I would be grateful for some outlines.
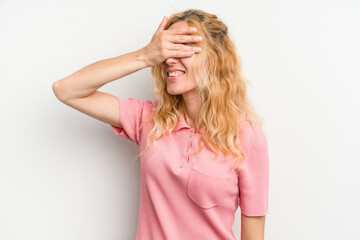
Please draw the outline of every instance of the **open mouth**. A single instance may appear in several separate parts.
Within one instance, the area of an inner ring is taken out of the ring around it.
[[[181,70],[175,69],[177,70],[173,70],[169,69],[167,72],[167,80],[172,81],[177,80],[181,78],[185,75],[186,72]]]
[[[168,71],[167,74],[167,76],[172,77],[177,76],[181,76],[185,74],[185,71]]]

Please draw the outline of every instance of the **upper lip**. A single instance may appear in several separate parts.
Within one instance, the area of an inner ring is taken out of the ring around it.
[[[171,69],[167,69],[166,73],[167,72],[168,75],[170,72],[180,71],[185,72],[185,70],[172,68]]]

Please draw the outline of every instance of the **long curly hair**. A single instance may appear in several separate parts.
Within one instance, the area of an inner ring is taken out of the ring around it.
[[[165,30],[178,21],[186,21],[190,27],[197,27],[197,32],[191,35],[198,35],[202,36],[202,41],[194,44],[200,46],[203,50],[195,56],[193,68],[194,78],[197,84],[196,91],[201,101],[201,108],[199,114],[199,120],[196,127],[196,130],[205,125],[205,131],[200,141],[200,148],[195,153],[201,150],[205,144],[218,156],[219,151],[223,152],[226,160],[226,156],[232,156],[232,169],[241,165],[244,161],[244,152],[239,146],[239,138],[243,121],[249,121],[251,125],[262,126],[262,118],[256,113],[251,105],[247,95],[247,84],[251,83],[243,76],[241,62],[234,44],[230,38],[227,27],[216,15],[207,13],[203,11],[195,9],[190,9],[171,15],[165,27]],[[151,68],[151,73],[155,81],[155,89],[154,91],[156,99],[154,102],[153,115],[151,119],[153,126],[146,139],[146,150],[139,155],[144,153],[149,147],[150,143],[163,136],[169,136],[179,120],[179,112],[183,113],[184,108],[184,104],[180,95],[172,95],[167,92],[166,83],[166,74],[162,69],[160,64]]]

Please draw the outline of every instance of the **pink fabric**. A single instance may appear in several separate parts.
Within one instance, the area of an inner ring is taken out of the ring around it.
[[[163,137],[156,141],[147,153],[141,156],[141,187],[139,216],[136,240],[186,240],[190,239],[203,240],[235,239],[232,229],[235,213],[239,205],[242,213],[248,216],[262,216],[268,213],[269,166],[268,149],[267,141],[263,131],[259,128],[251,126],[249,122],[245,122],[240,146],[245,150],[247,156],[244,168],[238,171],[231,171],[231,163],[218,161],[223,155],[219,153],[219,158],[205,146],[201,152],[192,155],[188,153],[198,148],[200,138],[203,133],[204,127],[198,132],[188,126],[181,114],[179,122],[171,134],[172,139]],[[151,129],[150,124],[140,125],[146,120],[150,120],[153,103],[149,100],[141,101],[133,98],[125,99],[119,99],[120,107],[120,122],[123,128],[110,125],[115,133],[137,144],[141,152],[145,147],[147,134]]]

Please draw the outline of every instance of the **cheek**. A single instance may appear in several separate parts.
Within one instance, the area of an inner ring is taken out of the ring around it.
[[[165,64],[164,63],[160,63],[162,64],[160,65],[162,70],[164,71],[165,67]]]
[[[167,74],[165,70],[166,69],[165,64],[161,64],[161,73],[165,79],[166,75],[167,77]]]
[[[194,57],[194,56],[192,56],[188,58],[183,58],[182,60],[182,64],[183,64],[189,72],[190,70],[191,72],[193,63]]]

